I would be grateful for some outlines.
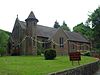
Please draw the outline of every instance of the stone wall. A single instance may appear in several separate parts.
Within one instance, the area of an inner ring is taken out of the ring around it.
[[[84,65],[71,69],[57,72],[51,73],[47,75],[93,75],[99,68],[99,59],[98,61]]]

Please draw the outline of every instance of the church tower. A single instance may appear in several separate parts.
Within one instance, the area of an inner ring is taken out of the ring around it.
[[[26,40],[26,54],[29,55],[36,55],[37,43],[35,40],[37,39],[36,30],[38,20],[35,16],[33,12],[31,11],[28,17],[25,21],[26,21],[26,37],[27,35]]]

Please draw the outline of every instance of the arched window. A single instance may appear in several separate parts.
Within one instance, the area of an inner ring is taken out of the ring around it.
[[[64,39],[65,38],[61,37],[59,39],[60,48],[64,48]]]

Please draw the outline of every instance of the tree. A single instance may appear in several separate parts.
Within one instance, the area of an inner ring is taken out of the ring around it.
[[[93,43],[94,48],[100,49],[100,7],[99,7],[95,10],[94,11],[94,12],[90,14],[88,19],[88,23],[92,24],[93,34],[93,41],[94,45]]]
[[[56,21],[55,20],[54,28],[59,28],[60,26],[58,22]]]
[[[63,21],[63,25],[60,27],[65,30],[70,31],[70,30],[66,23],[64,22],[66,21]]]
[[[87,25],[83,24],[83,22],[79,24],[76,25],[78,26],[73,27],[73,31],[76,32],[80,33],[81,34],[87,38],[88,40],[92,41],[92,36],[93,32],[89,25]]]
[[[7,46],[9,35],[6,33],[2,31],[0,31],[0,54],[1,56],[5,53]]]
[[[84,35],[85,31],[84,33],[84,24],[83,23],[79,23],[81,24],[77,24],[74,28],[73,26],[73,31],[76,32],[80,33]]]

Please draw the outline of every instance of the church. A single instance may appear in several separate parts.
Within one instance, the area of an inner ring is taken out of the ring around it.
[[[12,31],[11,35],[9,40],[11,44],[11,47],[9,51],[7,52],[11,55],[37,55],[39,53],[43,52],[47,49],[51,48],[55,50],[56,50],[57,55],[66,55],[70,52],[72,52],[84,50],[89,50],[90,48],[90,44],[88,40],[80,34],[75,32],[72,32],[64,30],[61,28],[53,28],[45,26],[39,25],[37,24],[39,20],[36,18],[33,12],[34,11],[31,11],[27,19],[24,20],[26,21],[20,21],[18,17],[16,18],[13,30]]]

